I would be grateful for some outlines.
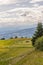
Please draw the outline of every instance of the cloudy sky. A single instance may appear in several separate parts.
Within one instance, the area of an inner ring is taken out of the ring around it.
[[[9,27],[21,28],[34,27],[38,22],[42,22],[43,24],[43,0],[0,0],[0,28],[6,27],[4,28]]]

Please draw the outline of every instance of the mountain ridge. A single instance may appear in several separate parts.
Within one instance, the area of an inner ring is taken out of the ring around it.
[[[14,36],[23,37],[32,37],[33,33],[34,35],[35,29],[36,28],[28,28],[20,30],[14,31],[16,30],[11,30],[2,34],[0,34],[0,38],[4,37],[5,38],[16,37]]]

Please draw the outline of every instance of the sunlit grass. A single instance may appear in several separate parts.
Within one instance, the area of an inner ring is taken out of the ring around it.
[[[0,65],[43,65],[43,52],[39,51],[35,51],[34,47],[32,45],[31,39],[25,38],[18,38],[16,39],[12,39],[4,40],[0,40]]]

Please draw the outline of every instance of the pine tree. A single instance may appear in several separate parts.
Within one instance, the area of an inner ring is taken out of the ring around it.
[[[41,37],[42,35],[43,37],[43,27],[41,22],[39,23],[38,24],[38,25],[34,34],[32,38],[32,45],[34,45],[37,38]]]

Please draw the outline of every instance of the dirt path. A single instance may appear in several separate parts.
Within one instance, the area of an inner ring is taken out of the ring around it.
[[[11,65],[15,65],[15,64],[26,57],[28,56],[26,55],[29,55],[35,51],[33,50],[31,51],[30,51],[26,53],[14,58],[13,56],[13,58],[9,60],[9,64]]]

